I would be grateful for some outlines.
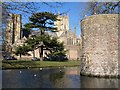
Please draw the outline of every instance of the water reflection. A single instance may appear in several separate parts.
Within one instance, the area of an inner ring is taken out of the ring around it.
[[[96,78],[81,76],[80,75],[80,67],[70,67],[66,68],[44,68],[43,70],[37,69],[29,69],[13,70],[3,70],[2,77],[3,75],[2,82],[2,87],[5,88],[117,88],[118,86],[118,79],[110,79]]]
[[[0,89],[2,89],[2,70],[0,68]]]
[[[93,77],[95,78],[91,77],[81,76],[80,81],[81,79],[81,88],[118,88],[118,79],[115,79],[111,78],[113,79],[103,78],[99,78]]]

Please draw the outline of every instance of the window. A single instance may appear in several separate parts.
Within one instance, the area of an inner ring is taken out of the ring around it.
[[[67,45],[73,45],[73,38],[67,38]]]

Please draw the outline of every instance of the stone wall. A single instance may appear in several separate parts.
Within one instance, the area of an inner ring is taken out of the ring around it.
[[[94,15],[87,17],[81,21],[82,39],[82,48],[81,65],[81,75],[99,76],[102,77],[108,76],[109,77],[118,77],[118,15],[116,14],[100,14],[98,15]]]

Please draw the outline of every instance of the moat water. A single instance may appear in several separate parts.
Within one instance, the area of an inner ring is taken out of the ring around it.
[[[112,79],[98,78],[92,77],[80,76],[80,67],[65,67],[63,68],[44,68],[41,70],[40,68],[34,69],[21,69],[7,70],[3,70],[2,73],[2,88],[118,88],[118,79]]]

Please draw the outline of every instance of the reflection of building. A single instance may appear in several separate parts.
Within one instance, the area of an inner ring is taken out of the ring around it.
[[[21,39],[21,15],[15,14],[9,14],[9,19],[7,25],[8,23],[5,33],[5,51],[10,52],[12,52],[12,48],[14,47],[14,43],[19,40]]]
[[[58,32],[56,32],[57,36],[58,37],[60,42],[64,42],[65,49],[68,50],[67,55],[69,59],[75,59],[80,58],[80,48],[81,38],[77,37],[76,34],[76,28],[74,28],[74,32],[72,32],[69,28],[69,17],[66,15],[60,16],[58,13],[58,17],[59,21],[57,21],[54,23],[55,25],[56,28],[57,26]]]

